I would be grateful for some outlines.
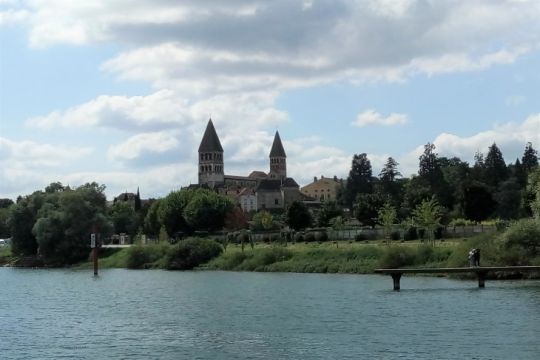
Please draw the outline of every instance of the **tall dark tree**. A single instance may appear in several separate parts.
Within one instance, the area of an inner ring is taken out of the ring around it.
[[[444,178],[441,166],[441,162],[435,150],[435,145],[430,143],[429,143],[424,146],[424,153],[419,158],[419,171],[418,173],[420,178],[425,180],[429,185],[431,193],[435,195],[440,204],[448,208],[452,206],[452,200],[449,187]]]
[[[357,219],[364,225],[370,226],[372,227],[376,225],[378,221],[378,213],[380,209],[384,206],[385,202],[385,198],[376,193],[370,194],[363,194],[361,193],[357,195],[356,203],[355,201],[354,206],[354,214]]]
[[[496,188],[501,182],[505,181],[508,177],[508,170],[501,151],[494,142],[489,148],[488,154],[485,159],[485,175],[484,182],[487,184]]]
[[[351,167],[347,181],[345,195],[345,204],[350,207],[352,206],[358,194],[367,194],[372,193],[373,189],[372,167],[366,153],[354,154]]]
[[[519,184],[516,178],[513,177],[501,183],[497,192],[492,196],[497,203],[497,216],[503,219],[518,219],[524,211],[522,208],[522,188]]]
[[[134,203],[134,209],[137,213],[138,212],[141,210],[141,200],[140,196],[139,187],[137,187],[137,191]]]
[[[488,218],[496,209],[496,202],[494,201],[490,191],[486,185],[478,182],[473,182],[465,187],[464,196],[464,213],[466,218],[476,222],[480,222]]]
[[[532,143],[528,142],[525,148],[524,153],[522,157],[522,164],[527,174],[534,168],[539,165],[538,158],[538,152],[532,147]]]
[[[396,169],[399,164],[396,160],[391,157],[390,156],[379,174],[379,179],[383,182],[387,182],[387,183],[395,181],[397,177],[402,177],[401,173]]]
[[[471,174],[472,180],[476,181],[483,182],[485,177],[485,163],[484,156],[481,152],[477,151],[474,156],[474,160],[475,160],[474,164],[471,170]]]
[[[312,225],[312,217],[308,209],[303,203],[299,202],[293,202],[289,208],[286,215],[286,220],[288,225],[292,228],[296,230],[304,229]]]

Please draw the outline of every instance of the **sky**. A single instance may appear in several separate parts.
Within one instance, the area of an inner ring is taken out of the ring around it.
[[[487,153],[489,146],[496,142],[508,164],[521,157],[528,141],[540,150],[540,0],[332,0],[310,1],[128,0],[86,1],[58,0],[0,0],[0,198],[29,194],[57,180],[71,187],[94,181],[106,185],[109,199],[124,191],[135,192],[139,186],[142,198],[160,197],[197,181],[197,149],[210,116],[224,147],[225,174],[246,176],[253,170],[269,171],[268,157],[275,130],[279,131],[287,155],[288,173],[302,186],[312,181],[314,176],[347,177],[353,154],[367,153],[376,176],[390,155],[400,163],[398,169],[405,177],[418,172],[418,159],[426,142],[434,143],[439,156],[457,156],[472,164],[475,152]]]

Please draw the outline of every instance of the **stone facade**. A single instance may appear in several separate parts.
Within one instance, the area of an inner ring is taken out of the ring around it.
[[[322,175],[320,179],[318,179],[315,177],[313,182],[301,188],[301,192],[305,195],[313,198],[321,202],[332,200],[336,200],[337,191],[343,182],[336,177],[332,178],[326,178]]]

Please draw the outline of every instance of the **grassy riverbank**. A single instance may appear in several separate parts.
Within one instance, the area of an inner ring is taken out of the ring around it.
[[[190,257],[188,269],[193,267],[202,270],[319,273],[342,273],[365,274],[373,273],[375,268],[416,267],[454,267],[467,266],[467,253],[473,247],[482,249],[482,266],[527,265],[540,265],[540,256],[530,257],[524,252],[518,249],[504,249],[499,242],[488,236],[479,237],[442,242],[431,245],[418,242],[388,243],[381,241],[362,242],[290,243],[286,246],[274,244],[256,244],[254,248],[247,246],[242,250],[240,245],[229,245],[226,250],[218,254],[214,248],[213,256],[206,254],[207,245],[201,248],[179,251],[177,245],[159,244],[133,247],[125,249],[102,249],[100,260],[100,268],[127,268],[138,269],[159,268],[164,269],[179,268],[170,265],[173,257]],[[90,262],[85,262],[78,268],[88,268],[92,266]],[[540,277],[539,273],[524,276]]]

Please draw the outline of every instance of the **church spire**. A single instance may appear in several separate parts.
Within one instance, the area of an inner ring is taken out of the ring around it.
[[[223,152],[223,149],[216,131],[211,118],[209,120],[198,150],[199,153],[204,152]]]
[[[271,179],[278,179],[282,180],[282,181],[286,179],[286,154],[278,132],[276,131],[272,147],[270,153],[270,171],[269,175]]]
[[[223,149],[211,119],[209,119],[208,123],[198,150],[199,156],[199,170],[198,174],[199,180],[199,185],[205,184],[212,188],[224,182],[224,176]]]
[[[280,136],[278,131],[276,131],[272,147],[270,153],[270,157],[286,157],[285,151],[281,141]]]

